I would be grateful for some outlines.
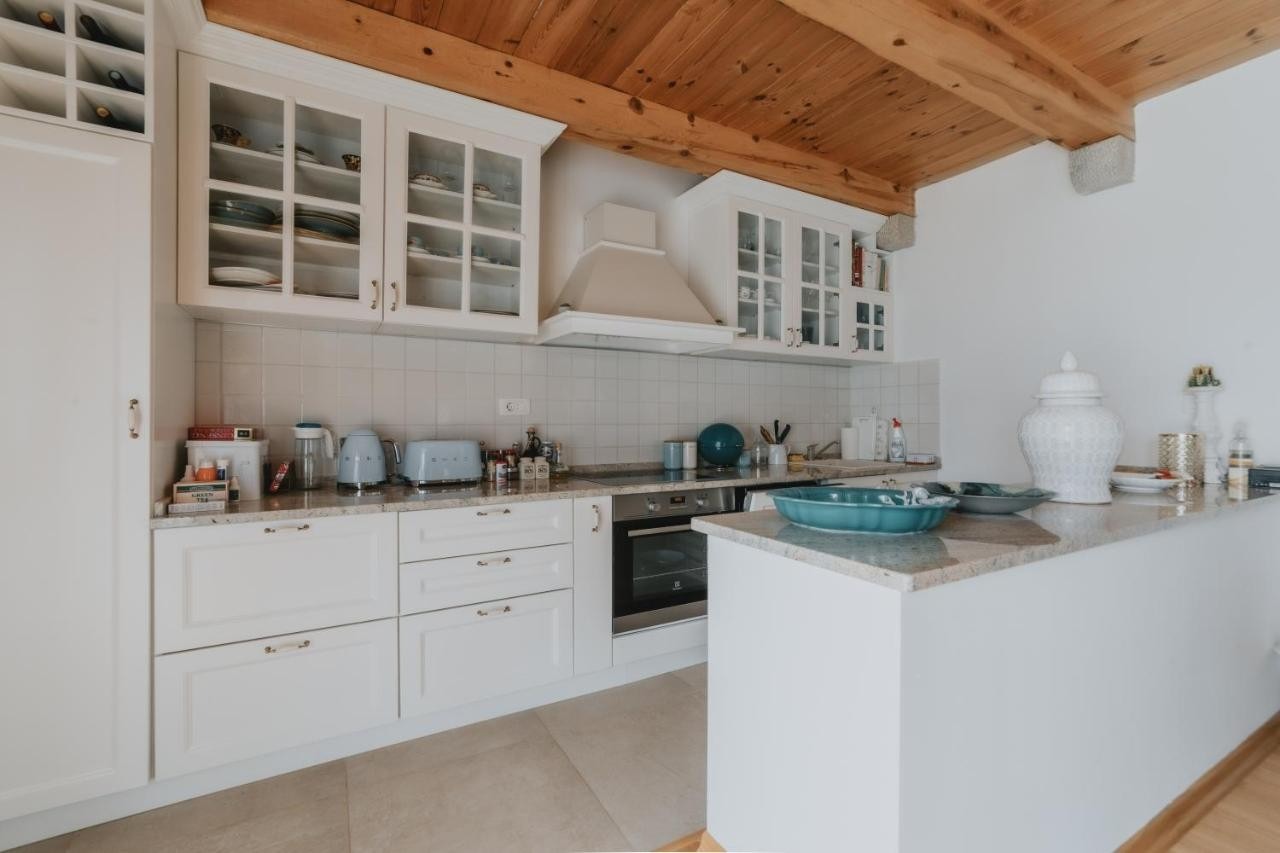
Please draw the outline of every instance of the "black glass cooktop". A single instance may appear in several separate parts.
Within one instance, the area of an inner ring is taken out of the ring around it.
[[[615,474],[577,475],[576,479],[603,485],[635,485],[658,484],[686,482],[690,483],[737,479],[741,476],[735,467],[734,468],[708,469],[666,471],[662,470],[620,472]]]

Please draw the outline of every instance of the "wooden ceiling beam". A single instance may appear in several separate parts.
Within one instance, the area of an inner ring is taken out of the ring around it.
[[[1040,137],[1074,148],[1116,135],[1134,138],[1133,106],[1032,37],[969,0],[782,0],[789,8],[856,41],[874,53],[961,98]]]
[[[346,0],[204,0],[206,16],[212,22],[402,77],[411,79],[565,123],[567,136],[637,157],[707,175],[727,169],[886,214],[914,212],[913,193],[886,180],[809,152],[805,152],[525,60]]]

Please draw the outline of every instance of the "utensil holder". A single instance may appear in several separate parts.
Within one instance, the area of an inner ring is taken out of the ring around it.
[[[785,444],[769,444],[768,465],[787,465],[788,448]]]

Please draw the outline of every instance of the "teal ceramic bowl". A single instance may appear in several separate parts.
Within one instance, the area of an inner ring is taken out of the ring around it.
[[[715,423],[702,430],[697,441],[699,453],[708,464],[718,467],[726,467],[736,465],[745,445],[745,441],[741,432],[734,426],[722,423]]]
[[[787,488],[769,492],[777,511],[790,522],[805,527],[834,532],[907,534],[927,531],[939,525],[957,504],[956,499],[949,499],[945,504],[922,506],[906,506],[901,491],[847,487],[818,487]]]

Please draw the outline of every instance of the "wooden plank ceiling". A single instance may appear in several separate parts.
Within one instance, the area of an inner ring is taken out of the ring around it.
[[[416,24],[421,35],[443,33],[495,52],[569,75],[645,103],[660,105],[698,121],[741,132],[762,145],[772,143],[795,152],[798,161],[817,157],[832,164],[864,183],[825,193],[810,180],[791,184],[885,212],[911,211],[910,191],[1045,138],[887,60],[850,38],[792,9],[816,4],[774,0],[330,0],[322,4],[309,0],[204,0],[209,19],[402,75],[404,66],[388,67],[376,51],[342,50],[342,27],[322,28],[308,18],[360,4],[363,27],[370,11]],[[1280,46],[1280,0],[875,0],[882,5],[906,8],[917,3],[942,19],[968,17],[990,32],[1024,34],[1126,106]],[[489,78],[490,93],[472,87],[468,93],[567,122],[570,135],[671,163],[680,159],[618,142],[627,132],[602,140],[549,100],[544,110],[503,95],[504,84]],[[688,168],[707,173],[719,165],[744,171],[741,161],[716,163],[715,153],[684,152]],[[462,91],[455,78],[432,71],[426,62],[418,78]],[[878,179],[903,194],[898,198],[861,194]],[[292,6],[293,24],[273,23],[266,9]]]

